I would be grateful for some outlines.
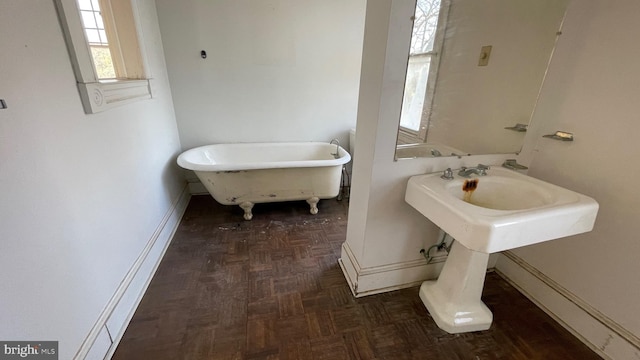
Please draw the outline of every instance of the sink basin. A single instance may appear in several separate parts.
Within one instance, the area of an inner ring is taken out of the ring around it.
[[[455,239],[445,264],[437,280],[424,282],[418,294],[438,326],[449,333],[457,333],[486,330],[492,324],[493,314],[481,300],[484,279],[490,253],[497,252],[590,231],[593,227],[598,209],[598,203],[591,198],[546,182],[503,168],[492,168],[483,176],[471,176],[479,182],[470,197],[466,197],[463,188],[466,178],[456,175],[450,180],[441,179],[441,173],[414,176],[409,179],[405,196],[405,201]]]
[[[485,176],[472,175],[472,179],[478,179],[478,184],[469,201],[464,201],[463,183],[467,179],[456,174],[453,180],[445,180],[440,177],[441,173],[429,174],[411,177],[407,186],[405,200],[426,217],[469,249],[486,253],[498,252],[553,239],[591,231],[593,227],[598,209],[598,203],[591,198],[567,189],[503,168],[491,168]]]

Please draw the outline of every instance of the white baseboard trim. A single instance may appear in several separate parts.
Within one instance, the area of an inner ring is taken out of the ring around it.
[[[539,307],[558,322],[580,340],[605,359],[640,359],[640,338],[568,290],[510,251],[502,253],[496,264],[496,272],[516,288]]]
[[[440,272],[444,263],[427,264],[426,259],[421,259],[400,263],[364,268],[360,266],[346,241],[342,246],[342,252],[341,257],[338,261],[351,290],[355,297],[362,297],[419,285],[426,280],[436,279]]]
[[[155,273],[160,262],[177,228],[191,196],[186,185],[181,193],[173,203],[150,238],[142,251],[107,304],[75,355],[73,360],[98,359],[110,359],[123,335],[125,330]],[[111,340],[109,348],[104,348],[104,342],[96,342],[100,334],[108,333]],[[113,316],[117,312],[125,314],[114,322]],[[117,328],[109,328],[109,322],[117,324]],[[120,304],[124,298],[131,299],[128,303]],[[153,256],[148,256],[153,251]],[[132,286],[134,282],[137,286]]]

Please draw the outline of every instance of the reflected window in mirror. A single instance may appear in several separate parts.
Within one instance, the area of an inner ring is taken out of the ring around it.
[[[417,0],[412,32],[405,87],[403,98],[400,122],[399,144],[421,142],[426,138],[429,116],[435,85],[435,80],[437,76],[438,63],[444,37],[443,34],[446,27],[446,14],[447,0]]]

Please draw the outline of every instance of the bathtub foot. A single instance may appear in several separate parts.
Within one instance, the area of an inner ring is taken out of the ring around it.
[[[313,197],[311,198],[306,200],[306,201],[310,206],[310,213],[315,215],[316,214],[318,213],[318,209],[317,205],[320,199],[317,197]]]
[[[253,216],[252,213],[252,209],[254,205],[253,203],[249,202],[244,202],[239,205],[244,211],[244,219],[247,220],[251,220]]]

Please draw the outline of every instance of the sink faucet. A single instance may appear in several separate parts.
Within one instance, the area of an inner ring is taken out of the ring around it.
[[[486,170],[490,169],[490,167],[482,164],[479,164],[475,167],[471,167],[469,168],[463,167],[459,170],[458,175],[464,177],[468,177],[472,174],[476,174],[480,176],[483,176],[487,174]]]

